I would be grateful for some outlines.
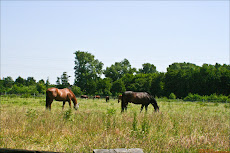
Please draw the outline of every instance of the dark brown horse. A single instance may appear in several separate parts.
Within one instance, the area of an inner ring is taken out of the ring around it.
[[[54,100],[59,101],[63,101],[63,104],[62,109],[64,109],[65,102],[68,101],[69,103],[70,109],[71,107],[71,101],[73,102],[75,110],[76,108],[76,111],[79,107],[79,103],[78,105],[76,97],[74,94],[70,89],[66,88],[62,89],[54,88],[48,88],[46,92],[46,108],[51,110],[51,105],[53,101]]]
[[[88,96],[86,95],[81,95],[81,98],[86,99],[88,99]]]
[[[140,104],[142,105],[141,108],[141,112],[143,109],[144,106],[147,112],[148,105],[151,104],[152,104],[155,110],[155,111],[159,111],[159,108],[156,101],[153,96],[152,97],[149,93],[145,92],[139,92],[127,91],[123,93],[122,96],[121,108],[122,108],[121,112],[124,112],[122,111],[127,110],[127,106],[129,102],[132,103],[136,104]]]
[[[109,96],[106,96],[106,102],[109,101]]]

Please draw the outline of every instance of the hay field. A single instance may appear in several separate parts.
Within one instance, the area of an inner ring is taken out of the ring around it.
[[[230,109],[229,104],[218,103],[180,102],[167,102],[158,100],[158,104],[160,108],[160,112],[155,114],[152,105],[149,108],[147,113],[144,111],[140,114],[140,105],[129,104],[127,112],[121,114],[120,102],[118,105],[117,100],[110,100],[107,104],[104,99],[97,100],[87,99],[77,99],[80,104],[79,110],[75,111],[74,109],[70,110],[67,102],[62,112],[62,103],[54,101],[52,105],[52,111],[45,111],[45,98],[37,98],[1,97],[1,119],[0,124],[1,128],[0,133],[0,148],[6,148],[36,150],[64,152],[91,152],[95,149],[126,148],[142,148],[145,153],[160,152],[201,152],[208,149],[215,151],[230,151],[229,142]]]

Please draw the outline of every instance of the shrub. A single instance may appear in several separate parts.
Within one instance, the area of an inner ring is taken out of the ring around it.
[[[173,93],[172,92],[169,96],[169,99],[176,99],[176,95]]]
[[[203,97],[197,94],[193,94],[189,93],[188,96],[187,96],[183,99],[186,101],[202,101],[203,99]]]

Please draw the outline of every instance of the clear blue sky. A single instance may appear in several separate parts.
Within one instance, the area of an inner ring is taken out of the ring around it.
[[[189,62],[201,66],[203,63],[212,64],[218,63],[223,64],[229,64],[229,1],[132,1],[47,1],[1,1],[1,78],[9,76],[15,79],[19,76],[25,78],[32,76],[37,80],[49,78],[51,83],[55,83],[57,79],[64,72],[71,76],[70,81],[72,85],[74,78],[74,62],[75,56],[73,53],[78,50],[87,51],[93,54],[95,58],[104,63],[104,69],[114,63],[122,61],[124,58],[128,59],[132,66],[138,69],[145,63],[150,63],[155,65],[160,72],[166,72],[167,67],[174,62]]]

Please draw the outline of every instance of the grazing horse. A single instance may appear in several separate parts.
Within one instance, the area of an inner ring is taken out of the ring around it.
[[[106,102],[109,101],[109,96],[106,96]]]
[[[81,98],[86,99],[88,99],[88,96],[86,95],[81,95]]]
[[[122,108],[121,112],[124,112],[122,111],[127,110],[127,106],[129,102],[136,104],[141,104],[142,106],[141,105],[141,109],[140,113],[143,109],[144,106],[147,112],[148,105],[151,104],[152,104],[155,110],[155,111],[159,111],[159,108],[156,101],[153,96],[152,97],[149,93],[145,92],[139,92],[127,91],[123,93],[122,96],[121,108]]]
[[[119,104],[120,100],[122,100],[122,95],[119,95],[118,98],[118,102]]]
[[[65,102],[68,101],[69,103],[70,109],[71,107],[71,99],[74,105],[74,108],[77,110],[79,108],[79,104],[77,102],[76,96],[74,94],[70,89],[66,88],[62,89],[54,88],[48,88],[46,92],[46,108],[51,110],[51,105],[54,99],[57,101],[63,101],[63,104],[62,109],[64,109]]]
[[[100,96],[99,95],[95,95],[93,98],[93,99],[98,98],[96,99],[100,99]]]

